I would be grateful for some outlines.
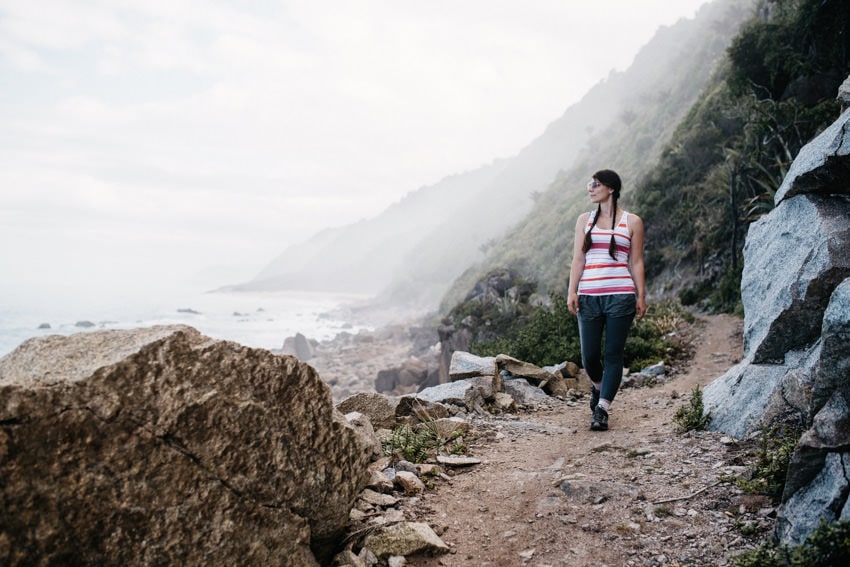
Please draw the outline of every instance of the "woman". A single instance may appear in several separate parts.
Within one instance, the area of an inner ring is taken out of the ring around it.
[[[638,216],[619,209],[617,205],[622,185],[618,174],[608,169],[596,172],[587,187],[591,202],[597,205],[596,210],[579,216],[575,229],[575,242],[569,282],[568,309],[578,317],[583,366],[593,382],[590,403],[592,413],[591,430],[602,431],[608,430],[608,413],[622,380],[625,341],[633,319],[641,319],[646,311],[643,250],[644,234],[643,222]],[[602,346],[603,330],[605,350],[603,361]]]

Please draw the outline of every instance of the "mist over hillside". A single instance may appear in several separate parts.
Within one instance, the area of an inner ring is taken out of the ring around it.
[[[585,177],[600,167],[615,167],[628,179],[643,173],[653,162],[683,115],[694,103],[739,25],[749,14],[750,0],[717,0],[701,8],[694,17],[660,29],[625,72],[612,72],[516,155],[443,180],[413,192],[375,218],[339,228],[325,230],[301,243],[286,249],[251,281],[234,287],[253,290],[306,289],[378,293],[376,301],[429,310],[464,293],[478,275],[492,265],[520,267],[545,288],[558,279],[566,264],[564,260],[565,234],[571,238],[572,195],[583,194]],[[527,247],[550,250],[551,265],[529,265],[528,258],[541,258],[522,252]]]
[[[750,0],[718,0],[702,7],[693,20],[683,20],[672,26],[660,29],[651,42],[638,53],[632,66],[623,73],[613,74],[600,86],[623,94],[622,102],[610,124],[596,129],[569,167],[562,170],[537,200],[533,209],[500,240],[483,260],[469,267],[452,285],[442,300],[441,311],[450,310],[485,273],[496,268],[510,268],[537,285],[541,293],[562,292],[566,289],[572,252],[574,223],[579,214],[591,208],[586,193],[586,183],[595,171],[605,168],[615,169],[624,181],[622,206],[629,207],[633,205],[638,181],[653,169],[685,116],[706,94],[726,60],[726,50],[742,25],[752,16],[754,2]]]

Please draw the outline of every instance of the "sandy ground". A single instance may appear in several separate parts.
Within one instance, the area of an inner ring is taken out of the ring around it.
[[[688,404],[694,386],[709,384],[741,359],[741,320],[725,315],[701,316],[697,322],[694,357],[685,369],[661,386],[621,390],[610,413],[610,431],[597,432],[589,430],[590,414],[586,399],[575,406],[555,399],[549,406],[475,423],[477,437],[470,441],[470,454],[483,460],[480,465],[452,472],[452,477],[421,497],[405,514],[430,524],[453,551],[438,557],[409,556],[406,564],[416,567],[453,566],[510,566],[721,565],[732,564],[731,558],[763,540],[772,528],[775,511],[766,498],[745,495],[733,484],[721,481],[722,476],[744,474],[754,443],[735,441],[717,432],[677,433],[673,417],[678,408]]]

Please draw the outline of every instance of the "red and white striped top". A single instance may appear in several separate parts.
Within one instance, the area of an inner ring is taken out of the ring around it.
[[[623,212],[619,222],[613,231],[609,229],[603,229],[592,224],[597,211],[592,211],[588,217],[585,229],[585,234],[592,229],[591,236],[592,245],[585,255],[585,264],[578,286],[578,293],[586,295],[631,294],[636,294],[636,287],[629,270],[629,256],[631,237],[628,225],[628,212]],[[609,249],[612,233],[614,234],[616,249],[616,261],[609,253]]]

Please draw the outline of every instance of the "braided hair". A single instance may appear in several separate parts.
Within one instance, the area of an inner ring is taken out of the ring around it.
[[[621,182],[619,175],[614,171],[605,169],[595,173],[592,178],[613,190],[612,232],[612,235],[608,250],[610,256],[616,260],[616,243],[614,235],[614,231],[617,225],[617,202],[620,196]],[[584,253],[588,252],[592,245],[592,241],[591,232],[601,216],[601,205],[600,203],[592,221],[590,229],[586,231],[584,242],[582,249]]]

